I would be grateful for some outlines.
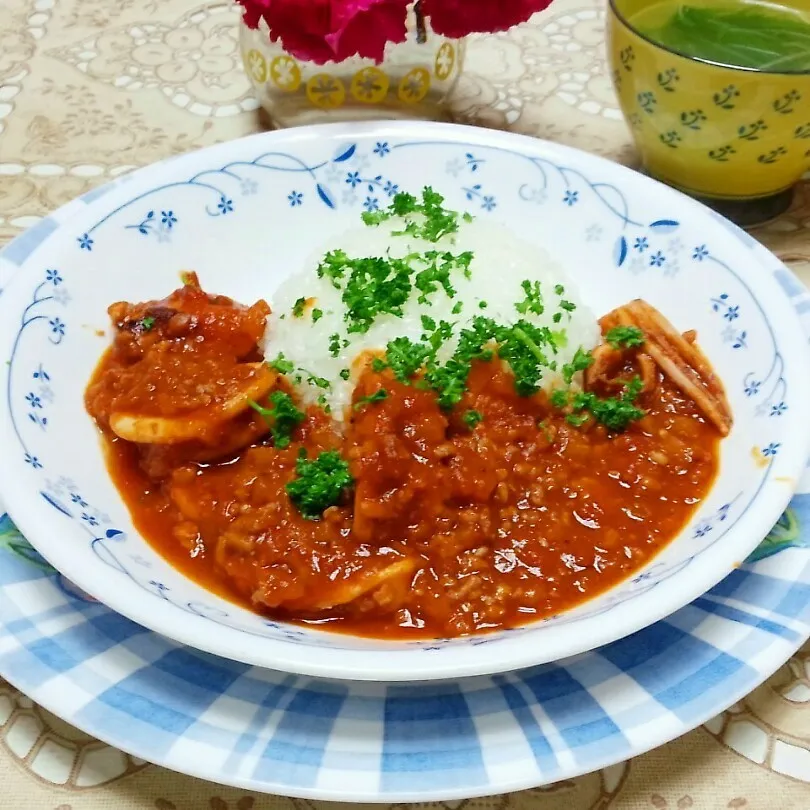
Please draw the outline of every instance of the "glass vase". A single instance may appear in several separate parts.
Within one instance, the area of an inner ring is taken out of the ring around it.
[[[460,74],[464,55],[464,42],[436,36],[412,8],[409,12],[407,40],[402,43],[387,45],[383,62],[376,65],[373,60],[356,57],[337,63],[315,64],[299,60],[286,53],[281,42],[270,42],[267,28],[250,29],[240,21],[240,48],[245,69],[260,103],[276,128],[337,121],[385,119],[410,119],[451,120],[446,100]]]

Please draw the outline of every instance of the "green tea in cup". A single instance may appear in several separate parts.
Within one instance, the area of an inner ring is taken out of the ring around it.
[[[759,0],[662,0],[651,3],[628,17],[628,22],[642,35],[678,53],[720,64],[770,72],[787,73],[810,71],[810,2],[772,3]]]
[[[741,225],[748,226],[772,219],[790,207],[796,185],[810,169],[810,0],[609,0],[607,39],[612,79],[621,109],[630,128],[645,171],[708,204]]]

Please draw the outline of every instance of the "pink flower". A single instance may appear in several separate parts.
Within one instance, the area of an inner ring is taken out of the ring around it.
[[[280,41],[285,50],[297,59],[323,64],[330,61],[339,62],[356,55],[381,63],[387,42],[398,43],[406,39],[406,12],[409,0],[238,0],[245,7],[244,20],[249,27],[256,28],[262,18],[267,23],[272,41]]]
[[[438,34],[451,38],[461,38],[469,34],[478,32],[489,33],[503,31],[528,20],[533,14],[544,9],[550,5],[553,0],[422,0],[422,12],[429,18],[432,29]]]

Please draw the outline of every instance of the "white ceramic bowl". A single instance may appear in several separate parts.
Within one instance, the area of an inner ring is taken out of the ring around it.
[[[29,541],[55,566],[90,594],[131,619],[184,643],[237,660],[293,672],[348,679],[421,680],[505,671],[573,655],[632,633],[683,606],[719,581],[757,545],[787,505],[810,445],[810,380],[806,338],[778,283],[790,283],[778,261],[744,233],[691,200],[632,171],[579,151],[511,134],[427,123],[381,123],[293,129],[230,142],[152,166],[92,193],[67,221],[45,219],[3,256],[21,267],[0,298],[0,355],[9,358],[2,383],[0,496]],[[589,305],[600,314],[637,296],[648,300],[682,328],[694,328],[727,389],[737,423],[722,447],[721,471],[709,497],[683,532],[642,571],[613,590],[564,615],[511,631],[465,639],[400,643],[365,640],[270,621],[212,595],[177,572],[140,537],[107,474],[95,429],[83,407],[84,386],[108,341],[96,333],[107,328],[106,307],[114,300],[159,298],[175,286],[179,269],[196,269],[208,288],[247,302],[265,296],[321,242],[356,223],[360,210],[383,204],[396,188],[415,190],[428,183],[445,195],[451,206],[496,219],[552,252],[576,279]]]

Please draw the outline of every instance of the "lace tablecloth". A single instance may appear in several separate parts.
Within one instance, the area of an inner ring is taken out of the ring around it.
[[[236,12],[227,2],[192,0],[3,0],[0,4],[0,243],[13,237],[50,210],[121,173],[180,152],[251,133],[261,126],[237,53]],[[806,647],[763,686],[733,708],[680,740],[619,766],[542,789],[467,803],[495,810],[721,810],[808,810],[810,806],[810,645]],[[604,0],[557,0],[551,8],[520,29],[472,41],[454,104],[459,120],[552,139],[631,164],[636,159],[609,80],[604,58]],[[12,810],[234,810],[324,810],[307,801],[252,795],[185,777],[128,757],[50,716],[0,680],[0,807]],[[755,233],[804,279],[810,283],[810,183],[804,183],[790,212]]]

